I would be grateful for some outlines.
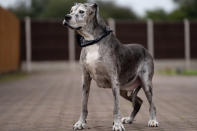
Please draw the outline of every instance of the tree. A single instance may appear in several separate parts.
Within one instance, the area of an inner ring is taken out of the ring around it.
[[[8,8],[8,9],[13,12],[20,18],[22,18],[26,16],[30,16],[31,11],[30,10],[27,6],[25,2],[21,0],[19,1],[17,2],[19,3],[13,4],[15,5]]]
[[[98,3],[98,4],[100,8],[100,13],[103,18],[109,18],[109,17],[117,19],[137,19],[137,15],[130,9],[126,7],[122,7],[115,4],[114,3],[113,1],[101,1],[97,0],[96,3]]]
[[[157,9],[150,11],[146,11],[146,18],[149,18],[155,20],[168,20],[168,14],[162,9]]]
[[[40,13],[39,17],[42,18],[62,18],[65,14],[69,12],[71,7],[74,5],[75,1],[73,0],[50,0],[50,2],[46,5],[45,9],[41,12]],[[83,3],[87,1],[85,0],[81,0],[79,1]]]
[[[182,6],[183,5],[187,4],[191,4],[196,3],[196,0],[173,0],[174,2]]]
[[[26,7],[25,3],[27,3],[23,0],[20,0],[19,4],[17,6],[9,8],[20,18],[24,18],[25,16],[29,16],[33,18],[40,18],[44,19],[51,18],[61,18],[66,14],[64,13],[68,13],[71,7],[76,1],[74,0],[32,0],[31,5],[30,7]],[[96,1],[100,7],[100,12],[102,17],[106,18],[113,17],[111,18],[122,19],[137,19],[137,17],[133,11],[128,8],[118,6],[112,1],[106,1],[108,2],[100,1]],[[80,0],[81,3],[87,2],[87,0]]]
[[[197,19],[197,0],[172,0],[177,4],[177,8],[171,12],[170,13],[166,13],[166,12],[162,10],[158,10],[148,11],[146,13],[146,18],[150,18],[154,20],[182,20],[186,18],[189,19],[194,20],[192,19]]]
[[[19,18],[24,18],[25,16],[29,16],[33,18],[56,18],[61,17],[65,15],[65,11],[66,13],[74,3],[74,0],[32,0],[30,7],[26,7],[26,2],[24,0],[20,0],[16,6],[12,7],[10,7],[10,10],[14,12]],[[82,0],[80,1],[84,2],[87,0]]]
[[[192,19],[197,19],[197,1],[195,0],[174,0],[174,1],[178,6],[177,10],[176,8],[171,14],[170,12],[170,17],[176,19],[180,20],[185,18]]]
[[[46,7],[50,2],[50,0],[32,0],[30,10],[31,13],[30,14],[31,17],[35,18],[40,17],[40,13],[44,11]]]

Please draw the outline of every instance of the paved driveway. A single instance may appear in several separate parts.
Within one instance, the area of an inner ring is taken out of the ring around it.
[[[16,81],[0,83],[0,131],[72,131],[72,125],[78,118],[80,114],[81,104],[81,89],[80,85],[81,81],[80,71],[78,68],[74,69],[66,68],[62,70],[40,72],[34,73],[25,78]],[[142,90],[139,94],[144,101],[142,107],[133,124],[129,125],[124,125],[127,131],[151,130],[170,131],[168,130],[177,131],[193,131],[197,130],[197,77],[177,77],[173,76],[169,77],[156,75],[154,78],[154,98],[157,108],[158,113],[157,114],[160,125],[158,128],[150,128],[146,126],[149,118],[148,109],[148,104]],[[91,131],[111,131],[112,127],[112,123],[113,101],[112,94],[110,89],[101,89],[96,87],[94,82],[92,84],[89,105],[89,115],[87,120],[88,124],[86,130]],[[121,98],[121,108],[122,116],[127,116],[132,111],[132,104]]]

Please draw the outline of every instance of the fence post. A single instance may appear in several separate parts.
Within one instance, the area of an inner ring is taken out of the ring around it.
[[[31,72],[32,68],[31,63],[32,58],[32,54],[31,43],[32,45],[31,40],[31,18],[29,17],[25,17],[25,28],[26,42],[26,70],[27,72]]]
[[[113,18],[109,18],[108,21],[108,23],[110,27],[113,31],[114,35],[116,34],[116,24],[114,19]]]
[[[148,49],[154,59],[154,32],[153,21],[150,19],[148,19],[147,22],[147,43]]]
[[[186,69],[189,69],[191,66],[190,49],[190,24],[188,19],[185,19],[184,22],[184,36],[185,40],[184,38],[185,42],[185,65]]]
[[[69,28],[68,30],[68,34],[69,40],[68,38],[69,42],[69,62],[74,62],[75,60],[75,34],[74,30],[73,30]]]

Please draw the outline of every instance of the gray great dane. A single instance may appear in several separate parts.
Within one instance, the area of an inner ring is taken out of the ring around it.
[[[150,106],[149,110],[150,114],[150,119],[148,123],[148,127],[157,127],[158,123],[156,119],[156,108],[153,101],[152,96],[153,96],[152,89],[152,80],[154,72],[154,67],[153,58],[145,48],[139,45],[135,44],[131,44],[125,45],[121,44],[114,34],[111,31],[99,14],[99,9],[97,4],[93,3],[76,3],[71,9],[70,13],[65,15],[65,19],[63,21],[63,25],[67,26],[73,29],[82,36],[81,44],[83,47],[81,52],[80,61],[82,68],[83,73],[82,76],[82,108],[80,117],[78,121],[73,125],[74,130],[79,130],[84,129],[86,124],[86,120],[88,113],[87,105],[91,81],[92,79],[96,82],[98,87],[105,88],[111,88],[113,93],[114,101],[114,109],[113,113],[114,117],[112,130],[117,131],[125,131],[123,124],[127,124],[132,123],[141,106],[143,101],[137,95],[141,87],[144,91]],[[121,96],[132,103],[133,109],[129,117],[124,117],[121,119],[120,111],[120,107],[119,96]]]

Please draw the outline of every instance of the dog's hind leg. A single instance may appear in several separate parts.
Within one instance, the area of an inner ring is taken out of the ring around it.
[[[156,119],[156,108],[153,101],[152,96],[153,96],[152,89],[152,78],[153,74],[152,69],[149,65],[151,64],[145,64],[139,76],[141,80],[143,86],[142,86],[145,93],[147,99],[150,105],[149,111],[150,113],[150,119],[148,123],[148,126],[151,127],[157,127],[158,125],[158,123]]]
[[[143,102],[141,98],[137,96],[138,93],[141,87],[139,86],[138,86],[133,93],[133,95],[132,93],[129,97],[127,94],[127,91],[121,91],[120,94],[122,97],[131,102],[132,102],[133,108],[133,110],[130,116],[128,117],[123,117],[121,121],[122,121],[123,124],[131,124],[133,121],[135,117],[140,109],[141,106]]]

